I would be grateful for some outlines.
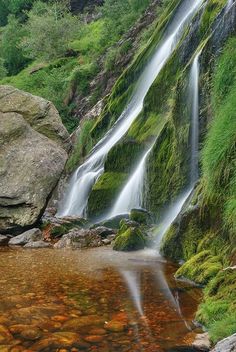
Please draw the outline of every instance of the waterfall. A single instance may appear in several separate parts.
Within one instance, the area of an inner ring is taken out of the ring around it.
[[[176,201],[165,214],[158,230],[158,237],[156,243],[158,249],[162,240],[165,234],[171,225],[180,213],[184,205],[191,194],[194,188],[195,184],[198,179],[198,158],[199,136],[199,69],[200,67],[199,62],[199,58],[201,54],[201,51],[196,54],[196,55],[193,61],[190,72],[189,85],[189,98],[190,102],[191,122],[191,150],[190,173],[190,184],[188,188]]]
[[[230,9],[234,2],[234,0],[228,0],[226,6],[226,11],[228,11]]]
[[[165,37],[157,48],[154,54],[147,64],[137,83],[132,97],[129,103],[113,127],[95,147],[84,164],[79,167],[71,178],[64,196],[59,206],[58,216],[74,215],[81,216],[86,216],[87,203],[89,195],[94,184],[104,171],[104,164],[107,154],[116,143],[125,135],[132,123],[142,110],[144,99],[149,89],[175,48],[185,27],[199,8],[203,0],[193,0],[186,2],[186,7],[177,13],[169,26]]]

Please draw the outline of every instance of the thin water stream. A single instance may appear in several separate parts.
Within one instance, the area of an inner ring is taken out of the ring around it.
[[[0,350],[19,352],[23,351],[62,352],[92,351],[103,352],[160,352],[173,351],[179,346],[190,346],[195,336],[198,331],[193,324],[194,315],[201,296],[201,291],[188,283],[178,282],[174,279],[175,265],[165,261],[153,251],[143,251],[136,253],[116,253],[109,248],[101,248],[80,251],[46,250],[0,249]]]

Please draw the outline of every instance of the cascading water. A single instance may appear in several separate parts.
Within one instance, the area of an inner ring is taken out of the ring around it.
[[[131,177],[122,191],[115,204],[111,212],[108,216],[110,218],[119,214],[123,214],[128,213],[131,209],[136,208],[142,207],[143,199],[143,194],[145,170],[146,161],[151,151],[152,145],[142,158],[137,168]]]
[[[228,0],[227,3],[226,7],[226,11],[228,11],[230,9],[234,2],[234,0]]]
[[[155,143],[154,142],[144,155],[134,172],[121,192],[112,210],[108,216],[110,218],[120,214],[124,214],[129,212],[133,208],[139,208],[143,206],[144,182],[146,167],[146,163],[148,159],[150,153]],[[192,130],[192,144],[191,142],[192,150],[191,171],[195,175],[190,175],[193,179],[197,178],[197,169],[195,166],[198,156],[196,152],[196,147],[198,144],[198,120],[195,115],[197,114],[198,106],[198,90],[196,91],[195,87],[193,87],[195,96],[193,98],[192,117],[193,115]],[[193,70],[196,71],[197,67],[194,67],[198,64],[198,60],[194,61]],[[194,84],[198,86],[198,81],[193,80]],[[180,29],[182,26],[180,23]],[[195,75],[195,72],[191,73]]]
[[[162,239],[165,234],[171,225],[177,217],[181,211],[183,207],[193,190],[196,182],[198,179],[198,156],[199,134],[199,67],[199,58],[201,50],[195,57],[191,67],[189,83],[189,99],[191,103],[190,107],[191,115],[191,153],[190,176],[190,184],[186,192],[184,192],[168,211],[164,217],[162,222],[158,231],[158,238],[156,244],[157,248],[159,248]]]
[[[141,111],[143,106],[144,99],[150,87],[172,53],[177,44],[179,39],[182,34],[186,24],[189,22],[200,6],[203,0],[192,0],[187,3],[185,8],[179,14],[177,10],[178,24],[174,19],[168,28],[170,33],[167,33],[164,39],[157,48],[155,53],[148,63],[137,83],[136,88],[130,102],[113,127],[95,147],[85,163],[78,168],[72,177],[69,183],[68,188],[63,199],[60,203],[58,216],[74,215],[85,216],[87,207],[88,197],[93,185],[99,177],[104,172],[104,164],[107,154],[116,143],[122,138]]]

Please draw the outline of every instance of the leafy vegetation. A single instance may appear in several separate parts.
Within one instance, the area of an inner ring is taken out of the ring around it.
[[[70,132],[74,129],[78,122],[73,116],[74,104],[70,97],[75,95],[84,96],[89,95],[90,84],[98,72],[102,68],[98,66],[98,59],[107,52],[104,66],[105,70],[112,70],[113,65],[112,56],[113,49],[111,48],[134,23],[146,8],[150,0],[142,1],[138,0],[113,2],[109,0],[105,0],[104,5],[94,21],[86,23],[81,16],[74,16],[70,13],[67,0],[61,2],[57,1],[11,0],[0,0],[0,25],[4,26],[0,38],[0,45],[2,49],[0,53],[2,71],[0,79],[8,75],[1,83],[8,84],[37,95],[52,100],[61,114],[64,123]],[[116,52],[121,56],[129,49],[129,45],[125,44]],[[96,91],[96,97],[91,97],[91,105],[100,93]],[[40,66],[40,71],[36,68]]]

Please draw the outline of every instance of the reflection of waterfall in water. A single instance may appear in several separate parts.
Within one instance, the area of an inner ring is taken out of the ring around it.
[[[142,306],[141,289],[141,281],[140,277],[141,273],[129,270],[121,270],[121,273],[124,278],[129,290],[134,303],[141,317],[142,316],[145,315],[144,314]]]
[[[84,164],[79,167],[74,174],[71,179],[63,199],[60,203],[58,214],[60,216],[73,215],[86,216],[86,212],[89,195],[93,185],[99,177],[104,172],[104,164],[107,154],[116,143],[122,138],[141,111],[143,106],[144,99],[149,89],[157,76],[165,64],[175,48],[182,34],[185,27],[189,22],[200,6],[203,0],[193,0],[188,2],[184,2],[185,8],[181,8],[175,15],[172,21],[168,27],[170,32],[166,34],[165,38],[157,48],[155,53],[148,63],[137,83],[135,91],[130,102],[119,118],[117,122],[113,127],[97,145],[92,152]],[[177,17],[178,23],[174,23]]]

